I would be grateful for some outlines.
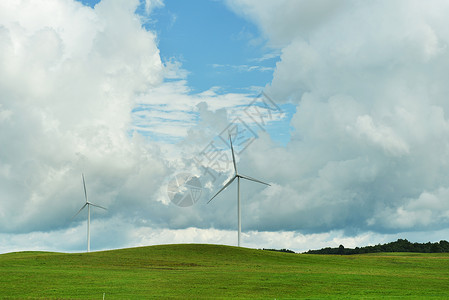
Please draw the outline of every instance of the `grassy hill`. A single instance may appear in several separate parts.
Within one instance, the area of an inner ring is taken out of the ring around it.
[[[266,299],[283,298],[335,298],[424,297],[449,298],[449,254],[387,253],[346,256],[295,254],[213,245],[183,244],[185,245],[167,245],[78,254],[70,254],[39,252],[25,252],[4,254],[0,255],[0,297],[21,299],[32,298],[102,299],[104,293],[106,299],[181,298],[262,298]]]

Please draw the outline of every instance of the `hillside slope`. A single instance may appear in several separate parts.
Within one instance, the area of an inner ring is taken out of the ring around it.
[[[0,255],[0,295],[4,298],[39,298],[102,299],[104,293],[106,299],[179,298],[296,298],[313,297],[319,298],[378,297],[385,296],[396,297],[404,296],[449,298],[449,254],[417,254],[405,253],[345,256],[295,254],[213,245],[183,244],[181,245],[166,245],[77,254],[71,254],[40,252],[25,252]]]

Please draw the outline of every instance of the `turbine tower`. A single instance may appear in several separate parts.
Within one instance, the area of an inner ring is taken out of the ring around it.
[[[72,218],[73,220],[87,205],[88,210],[87,229],[87,252],[90,252],[90,207],[91,205],[102,209],[107,210],[106,208],[95,204],[88,201],[87,193],[86,188],[84,176],[84,174],[82,174],[83,184],[84,188],[85,200],[86,201],[84,205],[81,208]]]
[[[237,179],[237,199],[238,221],[238,247],[240,247],[241,241],[241,213],[240,190],[240,178],[245,179],[266,185],[270,186],[270,184],[264,182],[248,176],[241,174],[238,173],[235,158],[232,142],[231,135],[229,134],[230,145],[231,149],[234,169],[234,175],[210,200],[206,203],[209,203],[221,192],[225,189],[236,179]]]

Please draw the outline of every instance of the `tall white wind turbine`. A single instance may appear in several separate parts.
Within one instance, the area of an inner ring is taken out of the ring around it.
[[[241,240],[241,214],[240,191],[240,178],[245,179],[266,185],[270,186],[270,184],[264,182],[248,176],[241,174],[238,173],[235,158],[232,142],[231,136],[229,135],[230,144],[232,155],[234,170],[234,175],[210,200],[206,203],[209,203],[221,192],[225,189],[236,179],[237,179],[237,198],[238,220],[238,245],[240,248]]]
[[[86,188],[85,180],[84,178],[84,174],[82,174],[83,184],[84,188],[85,200],[86,201],[84,205],[81,208],[72,218],[73,220],[87,205],[88,211],[87,230],[87,252],[90,252],[90,207],[91,205],[102,209],[107,210],[106,208],[95,204],[88,201],[87,193]]]

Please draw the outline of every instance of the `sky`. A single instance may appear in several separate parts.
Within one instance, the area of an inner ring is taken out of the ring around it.
[[[91,208],[91,251],[175,243],[237,244],[237,207],[235,183],[206,205],[233,172],[227,133],[232,135],[239,172],[269,183],[270,187],[242,181],[242,246],[254,248],[287,248],[296,251],[340,246],[353,247],[389,242],[402,237],[417,242],[448,240],[449,230],[449,110],[449,48],[449,31],[446,20],[449,10],[448,1],[388,0],[373,1],[329,0],[221,0],[176,1],[148,0],[43,0],[29,1],[16,0],[0,2],[0,210],[0,253],[28,250],[79,252],[86,251],[86,210],[72,218],[85,202],[81,173],[85,175],[88,200],[107,209]]]

